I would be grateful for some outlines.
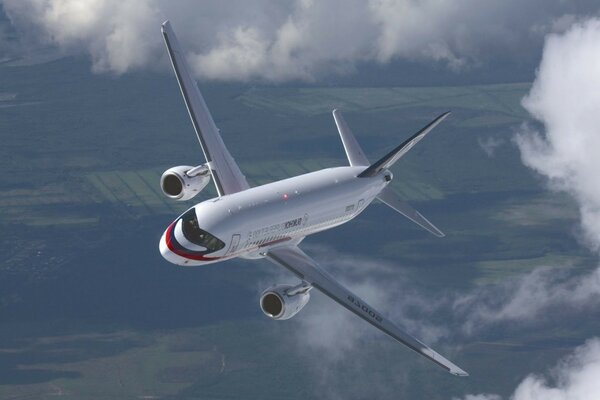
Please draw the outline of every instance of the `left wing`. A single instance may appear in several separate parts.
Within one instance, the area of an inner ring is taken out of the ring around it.
[[[317,263],[296,246],[289,246],[270,250],[266,255],[268,259],[276,264],[288,269],[301,279],[309,283],[326,295],[393,338],[442,367],[452,374],[459,376],[469,376],[466,372],[418,340],[402,330],[357,296],[341,285],[330,275],[316,264]]]
[[[223,142],[218,130],[194,79],[193,78],[183,52],[169,22],[165,21],[162,25],[162,32],[171,62],[193,125],[201,145],[219,196],[235,193],[249,188],[247,181]]]

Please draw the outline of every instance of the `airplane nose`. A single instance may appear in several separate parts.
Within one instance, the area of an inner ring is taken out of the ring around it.
[[[161,254],[164,259],[172,263],[179,264],[178,262],[179,260],[177,256],[168,248],[166,240],[166,236],[168,231],[168,228],[163,234],[160,240],[159,245],[159,249]]]
[[[173,264],[180,265],[187,265],[188,262],[189,261],[179,256],[170,249],[167,244],[167,236],[172,228],[172,226],[166,229],[161,238],[159,244],[159,250],[163,258],[169,262]]]
[[[161,254],[165,259],[169,260],[168,256],[170,252],[166,244],[166,231],[165,231],[162,236],[159,243],[159,249]]]

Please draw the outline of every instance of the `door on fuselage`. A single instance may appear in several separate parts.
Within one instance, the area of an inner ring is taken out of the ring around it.
[[[228,254],[234,253],[238,249],[240,240],[240,234],[235,234],[233,235],[232,236],[231,243],[227,253]]]

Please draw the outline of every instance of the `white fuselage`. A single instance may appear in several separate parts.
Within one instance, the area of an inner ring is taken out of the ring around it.
[[[352,219],[365,209],[391,180],[391,173],[386,170],[373,177],[365,178],[356,177],[366,167],[337,167],[306,174],[256,187],[229,195],[208,200],[194,206],[197,224],[202,230],[219,239],[223,248],[207,253],[207,248],[193,243],[184,235],[182,217],[177,218],[167,229],[160,240],[161,254],[170,262],[180,265],[193,266],[216,262],[236,257],[251,258],[260,258],[271,248],[281,245],[297,244],[306,236],[340,225]]]

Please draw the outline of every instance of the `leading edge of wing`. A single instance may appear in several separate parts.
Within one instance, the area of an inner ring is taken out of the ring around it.
[[[197,85],[191,74],[190,69],[169,21],[162,23],[161,29],[171,62],[192,123],[209,166],[219,196],[238,192],[249,188],[247,181],[227,149],[222,139]]]
[[[410,150],[415,145],[448,116],[451,112],[444,112],[412,136],[365,170],[357,176],[362,177],[370,177],[375,175],[383,169],[390,167]]]
[[[466,372],[417,339],[402,330],[357,296],[337,282],[334,278],[325,271],[311,258],[296,246],[289,246],[270,250],[266,255],[267,259],[289,270],[301,279],[309,283],[327,296],[401,343],[445,369],[450,373],[457,376],[469,376]]]

